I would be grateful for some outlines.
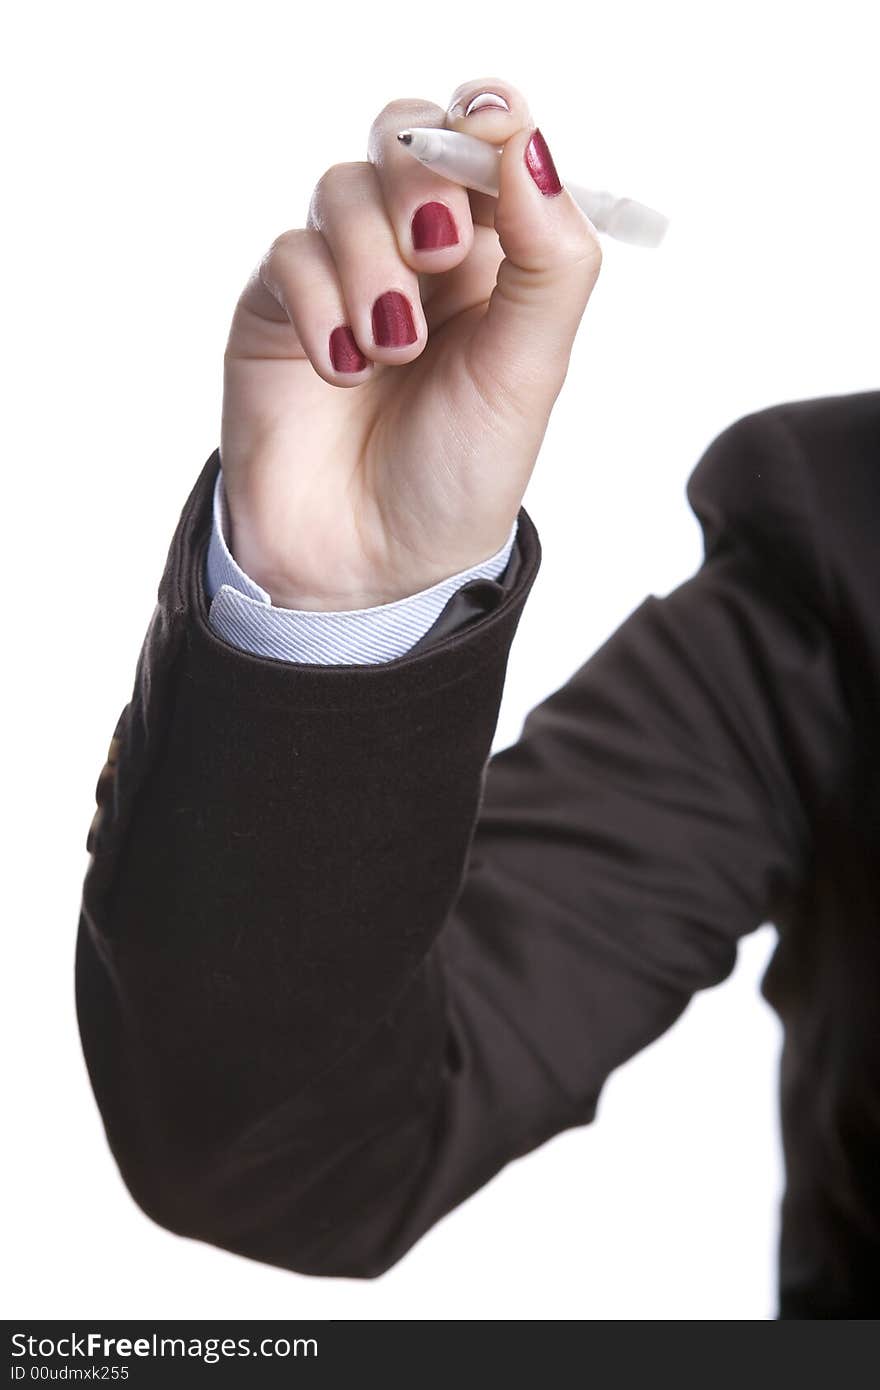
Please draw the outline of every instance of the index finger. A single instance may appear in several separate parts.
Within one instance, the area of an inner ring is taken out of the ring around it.
[[[369,137],[368,156],[378,175],[386,211],[395,233],[401,257],[412,270],[422,273],[441,273],[449,270],[465,259],[473,244],[473,228],[467,190],[415,160],[398,140],[398,133],[411,126],[443,127],[445,113],[438,105],[418,100],[400,100],[389,103],[374,121]]]

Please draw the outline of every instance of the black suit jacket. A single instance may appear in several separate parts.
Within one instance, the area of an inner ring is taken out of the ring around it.
[[[780,1265],[781,1316],[865,1316],[880,1312],[878,981],[880,977],[880,558],[880,392],[777,406],[737,421],[709,447],[686,489],[706,539],[700,570],[666,597],[649,596],[557,692],[530,712],[518,743],[489,758],[511,641],[541,559],[537,532],[523,509],[510,573],[461,597],[411,653],[379,666],[317,667],[254,657],[223,643],[208,626],[203,570],[218,452],[209,457],[181,513],[134,681],[99,784],[77,949],[77,1002],[84,1051],[111,1147],[132,1194],[150,1216],[170,1229],[301,1273],[374,1276],[396,1261],[429,1227],[505,1164],[563,1129],[591,1121],[608,1073],[672,1024],[695,991],[721,981],[733,967],[738,939],[770,919],[780,936],[764,990],[785,1024],[781,1095],[787,1173]]]

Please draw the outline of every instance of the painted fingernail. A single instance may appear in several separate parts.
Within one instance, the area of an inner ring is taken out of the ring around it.
[[[560,193],[563,187],[548,147],[540,131],[536,128],[525,150],[525,162],[531,176],[544,196],[554,196]]]
[[[378,346],[389,347],[403,347],[416,341],[417,334],[409,301],[403,294],[397,291],[389,291],[380,296],[372,306],[372,321],[374,340]]]
[[[498,109],[510,112],[509,103],[500,95],[492,92],[482,92],[472,98],[464,112],[465,118],[481,110],[490,109]]]
[[[330,361],[335,371],[342,373],[356,373],[362,371],[368,364],[368,359],[360,352],[350,327],[345,324],[335,328],[330,335],[329,344]]]
[[[449,207],[439,202],[428,202],[418,208],[412,219],[411,230],[414,250],[434,250],[457,244],[459,239],[455,221]]]

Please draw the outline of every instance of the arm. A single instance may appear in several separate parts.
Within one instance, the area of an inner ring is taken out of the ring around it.
[[[706,563],[668,597],[649,597],[572,679],[528,716],[519,742],[488,760],[509,645],[539,562],[538,538],[525,511],[519,514],[520,577],[493,613],[426,650],[376,667],[318,668],[254,658],[219,642],[208,627],[201,581],[213,464],[210,460],[181,516],[105,795],[84,901],[78,956],[78,1005],[85,1052],[115,1155],[135,1198],[169,1228],[302,1273],[373,1275],[388,1267],[434,1222],[504,1165],[563,1128],[591,1120],[608,1072],[672,1024],[695,990],[717,983],[732,969],[738,938],[768,919],[785,920],[810,854],[812,827],[836,796],[852,757],[811,534],[806,468],[772,413],[728,430],[701,461],[688,488],[706,535]]]
[[[371,125],[368,161],[331,166],[312,193],[306,226],[281,233],[255,268],[236,306],[225,351],[220,451],[209,460],[181,516],[134,684],[100,783],[78,958],[78,1002],[84,1046],[110,1140],[132,1192],[165,1225],[303,1269],[372,1268],[388,1242],[385,1182],[408,1188],[430,1152],[437,1113],[436,1067],[445,1050],[442,966],[432,948],[453,907],[475,823],[513,628],[538,564],[538,541],[520,506],[602,258],[594,230],[562,183],[523,99],[506,83],[507,108],[466,113],[410,99],[388,104]],[[517,576],[508,586],[489,579],[463,627],[443,612],[431,632],[393,659],[365,665],[290,664],[229,645],[210,625],[204,585],[211,491],[220,455],[235,559],[279,609],[321,613],[373,609],[419,594],[499,553],[517,524]],[[477,199],[408,158],[396,137],[403,125],[449,124],[503,146],[498,200]],[[402,1046],[417,1069],[404,1077],[397,1058]]]
[[[256,658],[221,642],[209,628],[202,578],[216,453],[208,462],[180,518],[130,701],[117,728],[113,758],[99,785],[101,812],[93,831],[78,950],[77,997],[84,1048],[111,1145],[134,1196],[162,1224],[209,1238],[215,1217],[237,1229],[271,1167],[281,1181],[292,1124],[304,1153],[303,1219],[311,1205],[312,1166],[327,1142],[324,1126],[337,1115],[348,1149],[351,1097],[333,1098],[329,1075],[358,1088],[370,1123],[362,1146],[361,1173],[380,1160],[369,1139],[399,1118],[399,1078],[386,1069],[371,1077],[375,1043],[397,1046],[391,1015],[448,912],[470,835],[500,697],[507,649],[539,559],[537,538],[524,512],[519,525],[526,538],[517,585],[490,615],[421,654],[371,667],[313,667]],[[354,1051],[363,1060],[353,1072],[338,1064]],[[285,1138],[270,1133],[280,1107]]]

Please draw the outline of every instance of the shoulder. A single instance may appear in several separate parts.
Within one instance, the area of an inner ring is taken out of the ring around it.
[[[709,445],[690,476],[687,487],[688,499],[700,518],[712,522],[725,514],[735,515],[744,509],[792,509],[797,503],[796,487],[809,487],[824,468],[867,463],[876,470],[880,464],[880,390],[782,403],[744,415],[725,428]]]
[[[835,555],[880,508],[880,390],[781,403],[743,416],[725,428],[708,446],[687,481],[687,498],[702,527],[707,558],[732,544],[744,545],[775,567],[805,575],[809,569],[826,585]]]

